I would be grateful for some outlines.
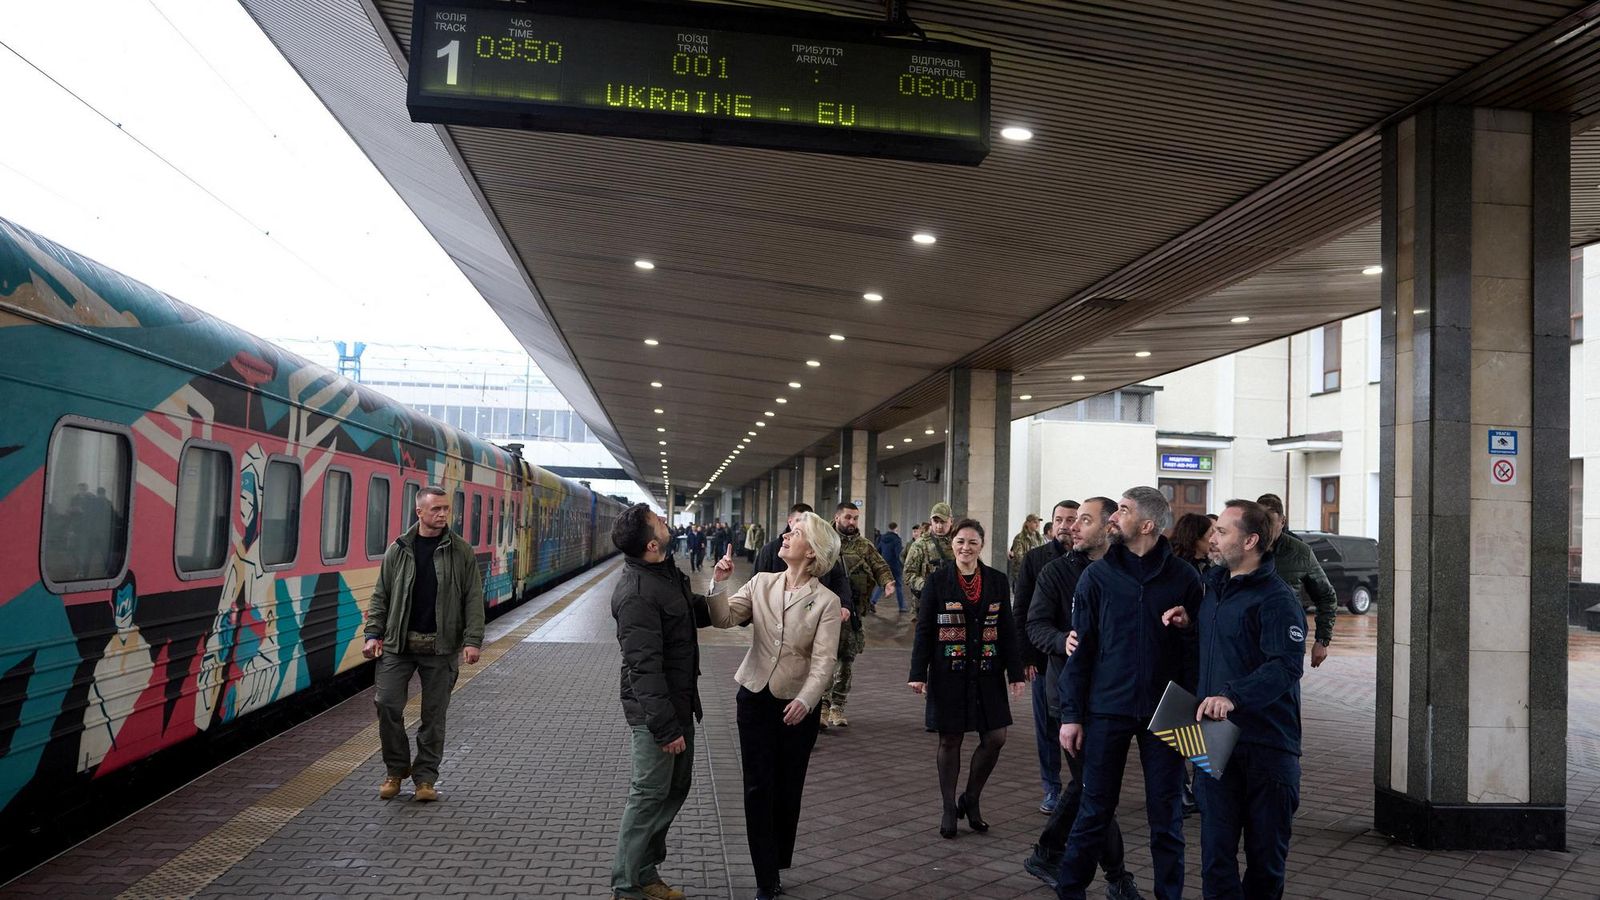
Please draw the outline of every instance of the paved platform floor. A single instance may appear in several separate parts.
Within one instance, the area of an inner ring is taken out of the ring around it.
[[[628,781],[626,731],[616,697],[618,659],[608,606],[616,561],[562,585],[493,625],[486,663],[466,671],[452,706],[440,804],[416,804],[407,792],[392,802],[376,800],[381,775],[370,695],[365,693],[230,763],[1,889],[5,895],[68,897],[454,896],[605,897],[616,825]],[[795,866],[784,878],[794,900],[829,898],[1047,897],[1051,894],[1019,865],[1043,823],[1028,703],[1015,702],[1016,725],[983,801],[991,832],[940,839],[933,737],[922,731],[922,701],[905,689],[909,628],[886,603],[883,616],[868,619],[869,650],[858,662],[849,727],[823,733],[813,757]],[[1595,897],[1600,896],[1600,640],[1576,630],[1572,634],[1568,852],[1426,853],[1372,834],[1371,756],[1375,617],[1340,616],[1334,655],[1304,680],[1306,747],[1303,799],[1290,856],[1290,897]],[[732,680],[748,634],[702,631],[705,717],[698,735],[694,790],[672,833],[665,877],[695,897],[750,897],[754,884],[746,850]],[[1148,892],[1150,869],[1138,768],[1131,764],[1119,818],[1128,839],[1128,865]],[[1190,819],[1187,896],[1198,896],[1198,820]]]

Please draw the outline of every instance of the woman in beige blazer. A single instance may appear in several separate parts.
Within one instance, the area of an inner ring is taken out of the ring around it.
[[[712,624],[723,629],[751,623],[752,646],[734,676],[740,686],[736,700],[744,778],[747,834],[760,900],[770,900],[781,890],[780,871],[791,866],[808,761],[819,731],[821,699],[833,680],[842,618],[840,599],[817,581],[836,564],[840,539],[830,522],[808,512],[784,537],[779,556],[788,567],[781,573],[758,573],[730,597],[718,592],[706,597]],[[731,554],[716,563],[718,578],[733,568]]]

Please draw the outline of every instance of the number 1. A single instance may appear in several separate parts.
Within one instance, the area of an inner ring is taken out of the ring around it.
[[[436,57],[447,59],[446,85],[455,86],[458,82],[458,68],[460,44],[460,40],[452,40],[436,53]]]

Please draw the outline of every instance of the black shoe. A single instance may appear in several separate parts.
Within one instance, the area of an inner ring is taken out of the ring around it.
[[[1121,876],[1108,882],[1107,900],[1143,900],[1142,896],[1138,890],[1134,878],[1130,873],[1124,872]]]
[[[939,833],[944,839],[953,839],[957,837],[957,820],[961,816],[957,808],[946,806],[942,815]]]
[[[1043,882],[1054,891],[1057,886],[1057,873],[1059,866],[1059,859],[1053,860],[1041,855],[1037,849],[1023,863],[1025,870]]]
[[[755,900],[775,900],[775,892],[758,888],[755,895]]]
[[[1193,790],[1189,785],[1185,785],[1183,789],[1182,798],[1182,813],[1185,818],[1198,812],[1198,804]]]
[[[976,798],[972,798],[963,793],[957,801],[957,815],[967,819],[972,830],[979,833],[983,833],[989,831],[989,825],[981,816]]]

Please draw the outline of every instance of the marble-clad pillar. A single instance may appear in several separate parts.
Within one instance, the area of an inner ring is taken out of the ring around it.
[[[947,406],[949,418],[949,438],[946,444],[946,496],[957,518],[969,517],[980,521],[987,533],[984,551],[985,563],[1004,570],[1010,539],[1008,527],[1012,373],[992,370],[956,369],[949,374],[950,391]]]

